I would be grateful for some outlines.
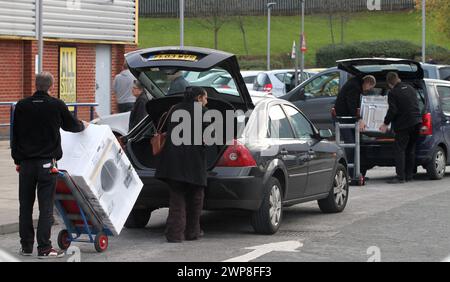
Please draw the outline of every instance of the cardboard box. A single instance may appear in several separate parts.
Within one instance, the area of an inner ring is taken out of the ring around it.
[[[109,126],[105,125],[90,125],[86,130],[80,133],[70,133],[61,131],[61,137],[63,153],[63,157],[58,163],[59,169],[67,171],[71,176],[75,183],[85,195],[90,203],[101,219],[114,235],[119,235],[141,191],[143,184],[114,135]]]
[[[380,132],[379,129],[383,123],[389,108],[388,101],[388,96],[382,96],[376,95],[378,96],[363,96],[361,103],[361,116],[366,125],[366,132]]]

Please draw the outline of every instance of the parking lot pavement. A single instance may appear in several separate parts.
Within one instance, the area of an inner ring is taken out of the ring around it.
[[[450,175],[442,181],[429,181],[422,170],[416,181],[402,185],[390,185],[385,183],[387,179],[393,176],[393,168],[378,168],[369,172],[370,181],[366,187],[352,187],[347,209],[342,214],[321,214],[315,202],[286,208],[282,225],[278,233],[271,236],[255,235],[249,223],[249,214],[245,212],[231,211],[203,212],[202,221],[205,237],[198,241],[175,244],[166,243],[164,237],[164,227],[168,209],[161,209],[154,213],[146,229],[138,230],[123,230],[119,237],[110,238],[110,247],[105,253],[97,254],[92,245],[75,243],[81,250],[81,261],[180,261],[184,262],[195,261],[215,262],[227,260],[242,256],[254,251],[246,248],[264,245],[263,250],[256,251],[255,261],[266,262],[291,261],[364,261],[381,259],[383,261],[441,261],[450,255],[450,242],[447,235],[450,231],[450,215],[448,207],[450,206]],[[18,233],[0,236],[0,247],[10,253],[17,253]],[[282,242],[296,243],[297,252],[276,251],[271,253],[269,244]],[[53,239],[55,242],[57,233],[61,227],[55,226]],[[73,257],[67,256],[59,261],[63,261]],[[37,261],[32,256],[28,261]]]
[[[18,179],[13,160],[12,161],[9,145],[9,141],[0,141],[0,234],[8,233],[18,229],[18,211],[19,207],[18,198]],[[34,218],[37,219],[37,206],[35,206]]]

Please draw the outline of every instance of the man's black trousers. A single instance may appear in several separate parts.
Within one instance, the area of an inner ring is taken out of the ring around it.
[[[26,251],[32,251],[34,243],[34,238],[35,234],[32,220],[33,208],[37,191],[39,210],[39,217],[37,231],[37,235],[38,251],[45,251],[52,247],[50,239],[51,233],[51,228],[53,224],[53,213],[56,184],[56,179],[57,175],[50,173],[51,165],[52,160],[28,160],[21,162],[19,176],[19,199],[20,205],[19,226],[19,230],[22,248]]]
[[[396,169],[397,177],[402,180],[411,180],[413,177],[414,171],[416,164],[415,158],[416,146],[417,141],[420,131],[420,124],[413,127],[408,128],[404,130],[396,131],[394,148],[395,150],[395,157]]]

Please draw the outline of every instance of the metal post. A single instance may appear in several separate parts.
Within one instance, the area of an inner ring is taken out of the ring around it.
[[[305,5],[305,0],[302,0],[301,3],[302,10],[301,21],[301,42],[299,45],[300,50],[304,41],[304,29]],[[301,53],[301,65],[300,70],[301,68],[300,75],[300,81],[303,82],[304,78],[305,57],[305,55],[303,51]]]
[[[272,2],[267,4],[268,12],[268,36],[267,41],[268,39],[267,46],[267,70],[269,70],[271,69],[270,65],[271,53],[270,55],[271,47],[271,10],[274,5],[276,5],[277,4]]]
[[[355,145],[354,164],[354,179],[359,181],[360,173],[360,139],[359,122],[356,122],[355,125]]]
[[[426,61],[426,0],[422,0],[422,62],[425,63]]]
[[[37,73],[41,73],[43,70],[43,0],[36,0],[36,38],[38,42],[38,52],[37,69]]]
[[[183,48],[184,48],[184,21],[185,5],[184,0],[180,0],[180,47]]]
[[[270,44],[271,38],[271,9],[269,5],[268,8],[268,31],[267,54],[267,70],[269,70],[271,69],[270,64],[270,54],[271,48]]]

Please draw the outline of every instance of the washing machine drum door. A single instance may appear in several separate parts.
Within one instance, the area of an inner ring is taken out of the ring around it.
[[[115,164],[114,160],[109,160],[104,163],[104,164],[102,168],[100,178],[101,176],[101,185],[102,189],[104,192],[108,192],[112,190],[115,186],[118,179],[119,171],[116,164]]]

